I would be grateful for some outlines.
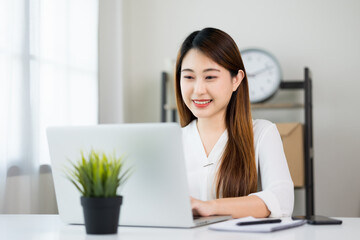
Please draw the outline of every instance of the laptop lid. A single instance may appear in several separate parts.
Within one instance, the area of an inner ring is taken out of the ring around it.
[[[74,161],[79,159],[81,150],[87,153],[92,149],[109,153],[116,152],[117,156],[126,155],[125,167],[132,167],[133,173],[122,189],[117,192],[124,197],[120,212],[120,225],[139,226],[184,227],[194,226],[190,202],[182,144],[181,129],[179,125],[174,123],[147,123],[145,124],[132,124],[104,125],[73,127],[51,127],[47,129],[47,133],[56,195],[60,217],[67,223],[76,224],[83,224],[84,222],[79,192],[65,176],[63,169],[70,164],[67,160]]]

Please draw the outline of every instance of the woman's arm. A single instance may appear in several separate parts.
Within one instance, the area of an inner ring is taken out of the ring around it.
[[[249,216],[258,217],[286,217],[291,216],[293,210],[294,200],[294,188],[289,171],[282,144],[280,135],[275,124],[270,124],[266,129],[260,138],[259,145],[259,164],[261,179],[261,185],[262,191],[253,193],[248,196],[231,198],[225,198],[208,201],[200,201],[191,197],[191,203],[194,214],[205,216],[214,215],[230,215],[234,218]]]
[[[256,196],[264,202],[271,213],[269,217],[288,217],[292,215],[294,200],[294,186],[290,174],[281,139],[281,137],[275,124],[271,124],[266,127],[259,138],[259,141],[257,145],[258,153],[258,164],[261,182],[261,191],[249,195],[252,196]]]
[[[264,202],[258,197],[254,195],[249,196],[232,198],[225,198],[208,201],[202,201],[191,197],[191,204],[194,215],[208,216],[215,215],[230,215],[234,218],[237,218],[249,216],[260,218],[268,217],[271,214]]]

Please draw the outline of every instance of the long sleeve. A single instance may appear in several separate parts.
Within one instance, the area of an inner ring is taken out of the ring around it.
[[[292,213],[294,205],[294,187],[286,160],[280,135],[275,124],[262,120],[260,130],[255,138],[256,142],[255,153],[261,181],[261,191],[249,195],[256,195],[264,201],[271,213],[269,217],[289,217]]]

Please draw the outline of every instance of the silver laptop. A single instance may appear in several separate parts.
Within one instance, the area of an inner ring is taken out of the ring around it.
[[[144,124],[132,124],[104,125],[73,127],[51,127],[47,129],[47,133],[56,195],[60,217],[67,223],[74,224],[83,224],[84,222],[79,192],[65,176],[63,169],[69,165],[69,160],[74,161],[80,159],[80,151],[88,152],[92,149],[109,153],[116,152],[117,156],[126,155],[126,167],[132,167],[133,173],[123,188],[119,189],[118,194],[123,196],[123,202],[120,212],[119,224],[127,226],[176,227],[188,228],[230,219],[230,216],[216,216],[194,219],[192,213],[184,157],[182,144],[181,129],[177,123],[146,123]]]

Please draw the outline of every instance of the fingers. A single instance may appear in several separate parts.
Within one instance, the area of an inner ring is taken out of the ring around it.
[[[190,197],[191,205],[192,209],[196,208],[197,202],[198,200],[192,197]]]
[[[191,204],[193,215],[205,216],[209,216],[206,202],[190,197],[191,201]]]
[[[200,215],[198,209],[197,210],[198,206],[198,201],[200,201],[192,197],[190,197],[192,211],[193,215]]]

